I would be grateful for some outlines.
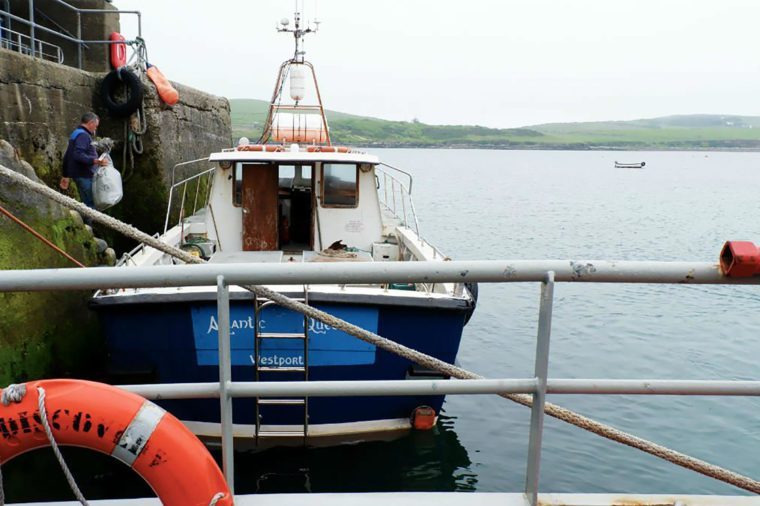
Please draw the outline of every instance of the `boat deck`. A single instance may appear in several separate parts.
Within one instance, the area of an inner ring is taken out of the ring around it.
[[[269,494],[239,495],[235,497],[235,504],[239,506],[253,505],[260,506],[352,506],[359,504],[366,506],[418,506],[422,505],[439,506],[528,506],[529,502],[525,495],[521,493],[393,492],[389,493],[333,493],[311,494]],[[760,497],[752,496],[663,495],[611,494],[539,494],[539,504],[543,506],[611,506],[615,505],[658,506],[751,506],[760,505]],[[160,505],[160,501],[156,498],[144,499],[106,500],[87,501],[94,505],[137,506]],[[66,506],[80,504],[76,501],[63,502],[23,503],[28,506]]]

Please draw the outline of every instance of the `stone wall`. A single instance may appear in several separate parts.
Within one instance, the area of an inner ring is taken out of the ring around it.
[[[62,158],[71,131],[76,127],[83,112],[93,110],[102,117],[98,135],[113,137],[118,143],[112,153],[116,166],[124,174],[124,199],[108,213],[152,234],[162,230],[172,166],[177,163],[201,158],[230,145],[231,135],[228,101],[178,84],[180,102],[171,108],[161,103],[152,85],[146,82],[145,112],[148,131],[143,137],[145,153],[136,156],[134,169],[125,167],[122,161],[125,120],[111,118],[102,106],[99,88],[105,73],[92,73],[43,61],[0,48],[0,164],[39,179],[51,186],[57,185],[61,172]],[[88,293],[0,293],[0,385],[24,379],[86,373],[90,378],[102,360],[102,345],[96,318],[87,308]],[[18,216],[77,259],[89,266],[97,262],[96,245],[91,234],[65,210],[7,184],[0,184],[0,204]],[[0,216],[0,269],[23,269],[70,266],[67,260],[40,243],[5,217]],[[132,244],[101,229],[98,235],[106,237],[120,253]]]
[[[10,141],[19,151],[21,157],[33,165],[39,177],[52,187],[61,174],[61,162],[70,132],[75,128],[83,112],[93,110],[102,117],[98,135],[112,137],[117,143],[112,154],[116,166],[125,176],[123,201],[110,211],[114,216],[124,220],[151,234],[162,230],[172,167],[177,163],[200,158],[231,144],[231,129],[228,100],[177,84],[181,101],[171,108],[161,102],[152,84],[146,81],[144,105],[148,130],[143,137],[144,153],[136,156],[134,169],[123,163],[125,120],[111,118],[101,104],[100,84],[105,74],[89,73],[0,49],[0,137]],[[113,236],[117,250],[126,248],[129,243]]]
[[[16,292],[12,293],[0,293],[0,385],[43,377],[73,375],[92,375],[102,361],[103,352],[96,317],[87,308],[88,292]],[[83,224],[79,216],[35,193],[21,192],[11,184],[0,179],[0,205],[83,264],[93,266],[97,264],[97,247],[91,232]],[[4,215],[0,215],[0,269],[76,268],[71,262],[34,237]],[[16,150],[6,141],[0,140],[0,164],[38,181],[32,166],[19,158]]]

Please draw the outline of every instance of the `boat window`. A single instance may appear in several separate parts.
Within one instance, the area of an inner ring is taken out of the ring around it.
[[[233,192],[233,205],[238,207],[242,206],[243,184],[243,175],[242,171],[243,165],[242,163],[236,163],[234,171]]]
[[[290,189],[292,188],[307,189],[311,188],[311,179],[312,167],[309,165],[279,165],[279,185],[281,189]]]
[[[336,164],[324,163],[322,169],[322,207],[347,207],[352,208],[358,206],[358,169],[356,164]]]

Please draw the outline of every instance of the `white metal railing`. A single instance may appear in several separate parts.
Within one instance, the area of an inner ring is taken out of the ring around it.
[[[396,177],[387,171],[378,167],[375,168],[377,185],[378,197],[382,207],[395,218],[399,220],[402,225],[414,230],[418,237],[420,234],[418,221],[411,195],[412,182],[413,182],[411,174],[386,164],[381,164],[391,169],[408,177],[408,183],[406,184]]]
[[[175,399],[220,398],[223,468],[230,490],[234,492],[234,476],[232,414],[232,398],[243,397],[453,394],[526,393],[533,395],[528,452],[525,493],[530,504],[537,505],[545,394],[729,395],[734,396],[760,396],[760,381],[561,379],[548,379],[549,348],[553,307],[553,290],[556,282],[696,284],[760,284],[760,277],[732,278],[724,276],[717,264],[706,262],[620,262],[598,261],[477,261],[329,264],[215,264],[153,267],[0,271],[0,292],[96,289],[101,287],[126,288],[161,286],[217,286],[217,296],[219,363],[219,382],[157,385],[131,385],[121,387],[149,398]],[[355,282],[541,282],[541,288],[534,375],[529,378],[507,379],[456,380],[301,382],[231,382],[229,285],[248,284],[340,284],[348,280]]]
[[[203,185],[205,175],[206,190],[201,208],[206,207],[210,196],[213,176],[215,170],[214,166],[179,181],[175,183],[176,172],[176,168],[202,162],[208,161],[208,157],[180,163],[173,166],[171,177],[171,184],[168,197],[167,208],[164,227],[164,233],[167,232],[171,214],[173,210],[173,198],[181,187],[182,191],[179,206],[180,204],[177,225],[188,215],[192,215],[199,209],[198,205],[200,190]],[[185,208],[188,186],[191,182],[195,182],[194,195],[192,211],[187,214],[185,212]]]
[[[131,14],[137,17],[138,40],[142,38],[141,12],[133,10],[101,9],[89,9],[76,7],[63,0],[48,0],[74,13],[76,17],[76,35],[72,36],[66,33],[52,29],[35,22],[35,14],[37,10],[35,6],[35,0],[27,0],[28,10],[28,19],[13,14],[8,10],[0,10],[0,14],[10,26],[10,22],[21,24],[29,28],[29,48],[37,48],[37,31],[42,32],[59,38],[77,45],[77,65],[81,70],[83,62],[83,49],[88,48],[88,44],[102,44],[109,45],[122,42],[109,40],[82,40],[82,15],[112,15]],[[37,56],[33,50],[31,56]],[[125,41],[130,44],[135,41]],[[61,31],[61,26],[56,24]]]
[[[38,39],[34,40],[29,36],[7,28],[0,28],[0,48],[12,50],[20,53],[37,57],[58,63],[60,64],[64,62],[64,55],[61,47]]]

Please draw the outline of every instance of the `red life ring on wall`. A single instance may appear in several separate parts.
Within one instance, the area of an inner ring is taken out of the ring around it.
[[[127,40],[118,32],[111,32],[109,39],[111,41],[120,41],[115,43],[110,44],[110,62],[113,69],[117,69],[127,64],[127,54],[126,45],[123,41]]]
[[[28,451],[49,445],[38,408],[39,395],[38,386],[44,389],[47,418],[56,442],[61,445],[84,447],[113,456],[128,465],[150,485],[164,505],[208,506],[215,496],[222,494],[216,505],[232,506],[233,498],[217,464],[201,442],[176,418],[153,403],[139,396],[109,385],[79,380],[42,380],[25,383],[26,392],[20,402],[10,402],[6,405],[0,404],[0,464]]]

